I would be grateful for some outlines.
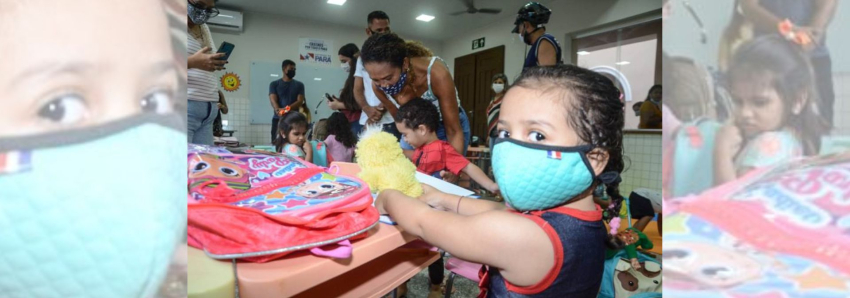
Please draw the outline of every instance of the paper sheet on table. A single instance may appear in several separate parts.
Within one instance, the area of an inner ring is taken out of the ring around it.
[[[426,174],[420,172],[416,172],[416,179],[422,183],[427,184],[443,192],[450,194],[461,196],[472,196],[476,194],[471,191],[456,185],[446,182],[442,180]]]
[[[460,196],[473,196],[475,193],[471,191],[453,184],[449,183],[437,178],[416,171],[416,176],[417,180],[421,183],[427,184],[443,192]],[[383,223],[391,225],[395,225],[398,224],[391,219],[388,215],[381,215],[379,220]],[[373,194],[373,198],[377,199],[377,195]]]

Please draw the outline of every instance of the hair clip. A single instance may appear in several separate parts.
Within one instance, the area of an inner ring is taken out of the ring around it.
[[[797,29],[795,25],[787,18],[778,24],[778,30],[781,35],[787,40],[803,46],[810,44],[812,40],[810,36],[801,30]]]
[[[279,110],[279,116],[282,116],[290,111],[291,107],[288,105],[286,106],[285,107],[285,108]]]

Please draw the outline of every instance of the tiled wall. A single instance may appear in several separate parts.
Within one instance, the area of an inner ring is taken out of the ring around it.
[[[228,114],[224,115],[222,119],[227,121],[228,129],[236,130],[234,136],[241,142],[250,145],[266,145],[271,144],[270,135],[271,125],[267,124],[257,125],[251,125],[250,103],[248,98],[230,97],[224,91],[229,110]]]
[[[624,135],[624,144],[625,154],[627,158],[626,163],[626,170],[622,175],[622,181],[620,187],[620,192],[626,197],[633,189],[642,188],[646,188],[661,191],[661,133],[647,134],[625,133]]]

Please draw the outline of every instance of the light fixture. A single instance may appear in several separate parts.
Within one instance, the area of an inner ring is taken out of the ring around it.
[[[617,62],[614,64],[619,65],[627,65],[631,63],[628,61],[619,61],[621,62]]]
[[[429,22],[435,18],[434,16],[423,14],[422,14],[415,19],[417,20],[427,22]]]
[[[230,15],[220,14],[219,14],[218,17],[232,18],[234,17]]]
[[[315,81],[320,81],[323,79],[321,78],[314,78]]]
[[[347,1],[345,0],[328,0],[328,4],[340,5],[340,6],[344,4]]]
[[[587,51],[586,51],[580,51],[576,53],[579,55],[587,55],[591,53]]]
[[[269,76],[274,77],[278,77],[280,76],[276,74],[272,74]]]

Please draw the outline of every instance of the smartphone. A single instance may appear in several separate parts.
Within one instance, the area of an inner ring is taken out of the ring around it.
[[[334,101],[333,97],[329,94],[327,92],[325,95],[328,100],[330,101]]]
[[[235,47],[233,44],[226,42],[222,42],[221,46],[218,49],[218,53],[224,53],[224,56],[223,56],[217,59],[222,60],[223,60],[227,61],[232,52]]]

